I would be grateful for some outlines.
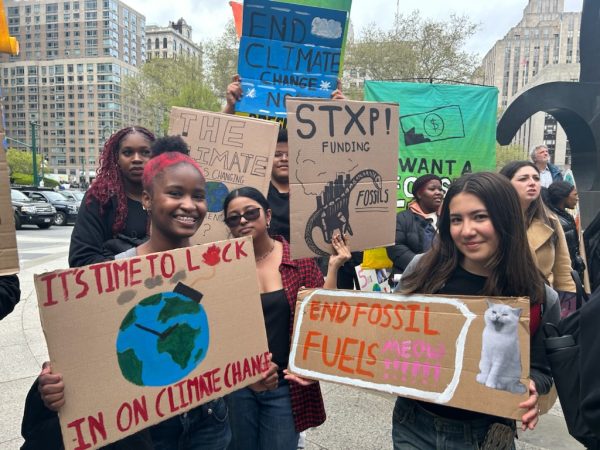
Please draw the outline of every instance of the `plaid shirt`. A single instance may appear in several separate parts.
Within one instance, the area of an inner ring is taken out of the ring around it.
[[[279,269],[286,297],[290,307],[290,324],[289,329],[291,341],[298,292],[301,287],[312,288],[322,287],[324,283],[324,278],[314,260],[309,258],[294,260],[290,260],[290,248],[288,242],[281,236],[273,237],[283,244],[283,252],[282,261]],[[295,383],[289,383],[292,407],[296,431],[300,432],[312,427],[318,426],[324,422],[326,418],[324,405],[319,382],[306,386],[301,386]]]

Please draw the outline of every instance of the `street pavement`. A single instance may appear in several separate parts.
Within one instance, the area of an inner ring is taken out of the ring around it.
[[[21,269],[20,277],[22,290],[21,301],[12,314],[0,322],[0,450],[18,450],[21,444],[20,427],[25,397],[31,385],[39,373],[42,362],[49,358],[39,318],[36,295],[33,284],[33,274],[66,268],[69,240],[72,227],[54,227],[47,230],[32,228],[24,229],[17,232]],[[322,383],[328,418],[323,426],[307,431],[306,450],[339,449],[360,449],[368,450],[391,449],[391,419],[394,401],[394,397],[376,392],[327,383]],[[516,449],[531,450],[545,449],[552,450],[575,450],[584,448],[568,435],[558,402],[549,413],[543,416],[537,428],[532,432],[521,433]]]

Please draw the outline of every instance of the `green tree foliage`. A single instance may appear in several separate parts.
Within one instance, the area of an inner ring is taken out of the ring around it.
[[[526,149],[519,145],[513,144],[506,146],[501,146],[498,144],[496,144],[496,167],[498,171],[507,163],[511,161],[518,160],[524,160],[528,159],[528,155]]]
[[[11,181],[14,185],[33,186],[33,175],[29,174],[17,173],[13,172],[11,176]],[[60,184],[55,180],[50,178],[44,177],[44,187],[51,188],[58,186]]]
[[[140,123],[159,134],[166,134],[168,127],[168,114],[171,107],[177,106],[214,111],[220,109],[220,103],[207,85],[202,72],[202,64],[200,58],[182,57],[174,59],[152,59],[143,65],[138,75],[127,77],[124,81],[124,93],[125,101],[138,107],[141,119]]]
[[[382,80],[443,79],[457,81],[471,81],[477,67],[477,55],[471,54],[464,50],[466,42],[477,31],[477,25],[471,22],[467,16],[451,15],[445,21],[423,18],[417,10],[407,15],[397,15],[392,28],[387,30],[381,29],[375,23],[365,27],[354,41],[347,44],[345,67],[346,71],[352,78]]]
[[[227,85],[231,82],[232,78],[237,72],[239,42],[238,41],[233,20],[229,20],[223,33],[219,38],[207,42],[204,48],[205,55],[207,79],[215,95],[224,103]]]
[[[33,173],[32,151],[9,148],[6,154],[7,162],[12,173],[19,173],[32,175]],[[38,173],[41,173],[41,155],[37,154],[37,159]]]

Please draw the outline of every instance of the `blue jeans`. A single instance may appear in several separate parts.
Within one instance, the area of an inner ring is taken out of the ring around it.
[[[222,450],[226,449],[231,439],[231,432],[228,417],[228,408],[222,397],[195,408],[186,413],[173,417],[150,428],[151,435],[155,450]]]
[[[501,419],[491,416],[481,419],[465,421],[459,421],[442,418],[427,411],[419,405],[416,401],[399,397],[396,402],[393,414],[393,420],[392,437],[394,450],[462,450],[471,449],[476,450],[480,449],[490,426]],[[511,424],[514,431],[514,422],[506,420],[505,424]],[[511,448],[515,449],[514,439]]]
[[[232,439],[228,450],[297,450],[299,435],[296,431],[292,412],[288,381],[281,379],[277,389],[263,392],[255,392],[247,387],[229,394],[226,398],[229,408],[230,421],[232,432]]]

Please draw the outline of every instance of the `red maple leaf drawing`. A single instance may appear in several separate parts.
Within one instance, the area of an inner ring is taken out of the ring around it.
[[[202,255],[204,263],[210,266],[214,266],[220,263],[220,249],[214,244],[208,248],[206,252]]]

